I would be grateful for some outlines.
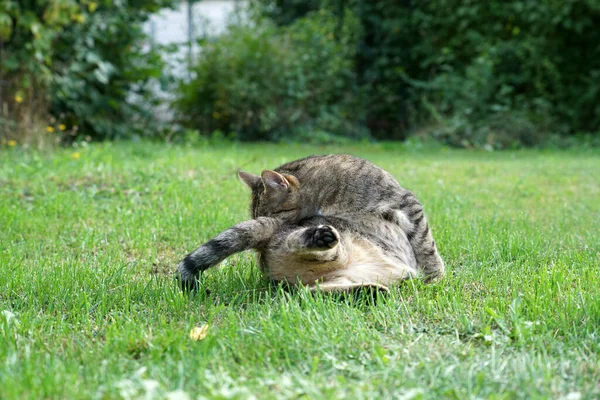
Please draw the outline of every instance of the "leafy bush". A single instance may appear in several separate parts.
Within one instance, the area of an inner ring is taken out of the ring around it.
[[[434,121],[441,126],[435,133],[451,144],[500,147],[534,144],[545,140],[553,133],[600,132],[600,29],[600,0],[542,1],[513,0],[498,2],[486,2],[455,0],[409,1],[381,0],[367,2],[355,0],[259,0],[259,11],[283,27],[315,10],[326,9],[340,17],[350,9],[360,21],[362,32],[357,50],[355,67],[360,88],[366,94],[365,109],[369,128],[376,137],[402,138],[413,128]]]
[[[104,7],[89,15],[85,24],[75,25],[64,31],[59,42],[55,44],[54,77],[52,86],[51,111],[53,115],[60,116],[71,125],[79,125],[81,131],[102,138],[125,137],[133,133],[144,134],[151,130],[154,123],[151,111],[153,102],[149,85],[150,80],[160,78],[164,64],[158,52],[149,48],[141,23],[145,20],[149,13],[166,2],[141,2],[137,5]],[[145,100],[139,102],[126,101],[132,92]]]
[[[600,127],[600,117],[598,105],[600,82],[592,78],[600,72],[600,62],[600,51],[596,44],[600,39],[599,32],[592,27],[599,21],[600,2],[578,1],[565,3],[512,1],[492,4],[459,2],[452,0],[438,1],[423,9],[429,13],[429,20],[421,25],[431,49],[437,49],[443,61],[431,57],[425,59],[436,72],[429,77],[423,77],[423,94],[442,114],[465,122],[461,135],[461,142],[476,146],[511,147],[519,144],[529,146],[546,141],[554,134],[570,134],[582,131],[597,131]],[[443,12],[444,5],[457,11],[449,15]],[[421,55],[427,56],[421,46]]]
[[[127,99],[132,90],[142,96],[148,96],[147,81],[160,76],[162,65],[159,53],[147,48],[141,24],[151,13],[175,2],[171,0],[163,0],[115,2],[110,0],[84,1],[66,0],[14,1],[4,0],[0,4],[0,79],[6,83],[1,98],[9,112],[7,117],[19,122],[28,120],[26,113],[49,123],[48,131],[64,131],[74,135],[83,134],[98,138],[122,137],[148,127],[150,97],[142,106],[130,104]]]
[[[357,22],[349,12],[341,25],[330,12],[322,11],[297,20],[290,26],[279,28],[265,21],[232,27],[226,34],[212,41],[203,42],[201,53],[193,70],[194,78],[180,86],[178,99],[175,103],[183,125],[208,133],[215,131],[232,132],[241,140],[277,140],[292,136],[302,136],[307,131],[321,131],[321,137],[339,136],[364,137],[360,102],[355,86],[354,54],[360,32]]]
[[[18,129],[21,121],[26,122],[29,129],[35,129],[41,120],[45,120],[48,101],[45,90],[52,78],[51,63],[53,42],[64,28],[71,23],[71,19],[77,15],[77,4],[66,2],[45,2],[39,5],[35,2],[5,1],[0,1],[0,129],[0,136],[11,134]]]

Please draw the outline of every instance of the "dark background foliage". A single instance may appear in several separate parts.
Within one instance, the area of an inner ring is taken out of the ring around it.
[[[287,25],[320,9],[329,9],[341,19],[350,10],[360,21],[362,35],[355,54],[356,80],[367,99],[365,103],[367,126],[374,136],[382,138],[403,138],[414,129],[425,124],[432,124],[433,136],[456,145],[491,145],[505,147],[514,144],[535,144],[551,134],[568,135],[581,132],[598,132],[600,125],[600,24],[600,0],[552,1],[485,1],[445,0],[419,1],[377,0],[368,2],[351,0],[261,0],[261,12],[280,25]]]
[[[585,133],[597,143],[600,130],[600,24],[600,0],[485,1],[465,0],[256,0],[251,2],[251,17],[221,35],[201,39],[198,57],[191,62],[190,75],[176,85],[172,107],[176,118],[169,130],[211,135],[215,132],[241,140],[299,140],[326,141],[370,138],[400,140],[414,134],[455,146],[504,148],[563,142]],[[66,141],[82,136],[99,140],[161,133],[153,112],[158,101],[149,85],[164,77],[165,69],[160,48],[150,46],[141,26],[151,13],[178,2],[171,0],[134,1],[88,0],[0,0],[0,139],[40,120],[48,131],[62,131]]]

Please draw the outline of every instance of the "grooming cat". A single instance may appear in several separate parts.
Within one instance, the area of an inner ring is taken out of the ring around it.
[[[178,266],[182,286],[187,289],[195,287],[198,274],[236,252],[253,249],[258,252],[259,264],[264,275],[273,280],[305,285],[325,291],[349,290],[361,286],[371,286],[386,289],[391,283],[421,275],[428,281],[442,277],[445,265],[439,255],[421,205],[412,192],[401,187],[392,175],[368,161],[349,155],[326,155],[309,157],[287,163],[272,171],[266,170],[259,176],[240,171],[239,176],[252,190],[251,214],[253,219],[236,225],[223,232],[185,257]]]

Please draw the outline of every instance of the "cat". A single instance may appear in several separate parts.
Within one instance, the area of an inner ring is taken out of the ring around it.
[[[238,177],[251,188],[252,197],[250,209],[252,219],[238,224],[224,231],[185,257],[178,265],[179,279],[184,289],[196,288],[199,273],[217,264],[232,254],[250,249],[258,251],[258,260],[262,273],[273,281],[297,285],[308,285],[312,290],[331,291],[347,291],[366,286],[386,290],[392,283],[421,276],[427,281],[439,280],[443,275],[445,267],[437,248],[420,203],[412,192],[401,187],[391,174],[368,161],[351,155],[332,154],[320,156],[312,156],[287,163],[273,170],[264,170],[260,176],[240,171]]]

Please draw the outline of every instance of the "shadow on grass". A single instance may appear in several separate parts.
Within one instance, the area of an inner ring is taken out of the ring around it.
[[[373,306],[390,301],[394,301],[401,297],[410,296],[425,285],[420,281],[406,281],[398,282],[387,290],[374,286],[362,286],[343,291],[324,292],[319,290],[312,290],[306,286],[292,285],[288,283],[268,280],[257,274],[247,281],[223,281],[223,277],[211,277],[207,279],[201,275],[197,281],[197,285],[193,289],[183,291],[185,295],[189,297],[190,301],[202,303],[208,302],[215,306],[237,306],[242,308],[251,304],[258,304],[271,303],[283,300],[288,301],[297,301],[300,305],[304,302],[313,303],[317,301],[330,302],[360,307],[367,306]],[[175,276],[172,283],[179,288],[180,282]]]

